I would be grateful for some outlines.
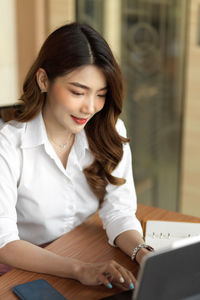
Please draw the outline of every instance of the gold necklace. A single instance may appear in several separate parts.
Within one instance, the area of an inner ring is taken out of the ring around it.
[[[59,150],[64,151],[65,151],[68,145],[70,145],[70,140],[68,143],[60,144],[56,143],[53,138],[48,135],[50,140],[57,146],[59,147]]]

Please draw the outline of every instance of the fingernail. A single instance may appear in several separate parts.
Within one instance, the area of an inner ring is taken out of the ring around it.
[[[123,277],[120,277],[120,282],[122,283],[126,282],[125,281]]]
[[[131,288],[129,289],[134,289],[134,284],[132,283],[130,283],[129,287]]]
[[[108,282],[107,287],[111,289],[112,288],[112,284],[110,282],[109,284]]]

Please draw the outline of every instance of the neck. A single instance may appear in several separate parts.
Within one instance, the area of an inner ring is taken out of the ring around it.
[[[48,117],[47,117],[45,113],[43,113],[43,118],[46,129],[47,135],[50,140],[56,145],[62,146],[67,145],[72,145],[74,141],[75,135],[67,130],[59,124],[57,123],[52,119]]]

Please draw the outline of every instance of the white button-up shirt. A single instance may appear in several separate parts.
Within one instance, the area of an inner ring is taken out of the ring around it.
[[[99,206],[99,201],[90,189],[85,176],[82,171],[87,166],[92,163],[94,158],[90,151],[85,132],[84,130],[77,134],[69,156],[66,169],[63,166],[52,146],[48,140],[45,126],[41,112],[36,118],[31,121],[24,123],[13,121],[3,124],[0,130],[0,247],[2,247],[11,241],[21,239],[28,241],[37,245],[52,241],[73,229],[98,210]],[[135,215],[136,209],[136,197],[132,173],[132,167],[130,147],[127,142],[124,146],[124,151],[123,158],[112,174],[118,177],[122,177],[126,179],[126,183],[121,186],[107,185],[105,198],[99,210],[99,214],[103,222],[103,225],[106,230],[110,244],[113,245],[115,238],[124,231],[133,229],[142,233],[141,225]],[[120,135],[126,136],[126,131],[123,123],[120,119],[117,123],[117,129]]]

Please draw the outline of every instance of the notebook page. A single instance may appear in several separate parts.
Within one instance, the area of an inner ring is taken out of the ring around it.
[[[155,250],[165,248],[169,246],[175,241],[194,236],[200,235],[200,223],[182,222],[161,221],[155,220],[150,220],[146,222],[145,239],[145,243],[152,246]]]

